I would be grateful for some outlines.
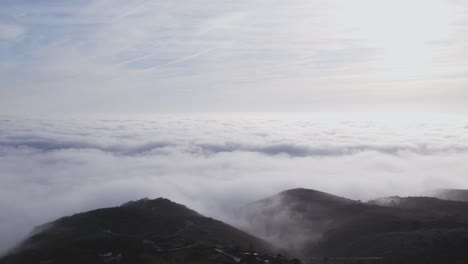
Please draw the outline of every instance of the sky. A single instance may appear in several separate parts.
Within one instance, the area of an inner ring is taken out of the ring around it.
[[[9,115],[42,115],[77,113],[112,113],[197,112],[319,112],[439,112],[465,115],[468,111],[468,2],[460,0],[404,0],[386,1],[364,0],[297,0],[287,1],[267,0],[212,1],[202,0],[170,1],[161,0],[145,1],[103,0],[48,1],[0,0],[0,112]]]

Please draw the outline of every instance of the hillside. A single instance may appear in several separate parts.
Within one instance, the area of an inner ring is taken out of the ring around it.
[[[295,254],[303,256],[309,255],[314,246],[322,237],[325,231],[331,229],[347,216],[359,211],[366,210],[366,206],[358,202],[319,191],[303,189],[295,189],[285,191],[273,196],[250,204],[245,207],[241,213],[245,227],[248,231],[265,239],[281,247],[286,248]]]
[[[134,263],[234,263],[242,257],[239,253],[249,250],[260,252],[269,252],[273,248],[265,242],[219,221],[205,217],[186,207],[162,198],[152,200],[146,199],[127,203],[119,207],[100,209],[62,218],[37,228],[33,231],[33,235],[0,261],[1,264],[20,263]]]
[[[434,206],[439,210],[424,210],[420,208],[402,207],[394,206],[390,207],[369,203],[363,203],[313,190],[301,189],[293,189],[250,204],[243,210],[243,219],[250,232],[275,244],[284,247],[309,262],[326,257],[385,257],[385,263],[406,263],[410,264],[425,263],[460,263],[468,260],[468,254],[465,249],[468,245],[468,221],[459,216],[467,205],[456,203],[446,207],[450,214],[443,210],[447,201],[439,200],[442,204]],[[422,199],[421,204],[427,204]]]
[[[247,205],[239,214],[243,222],[242,229],[254,235],[246,233],[219,221],[204,216],[184,206],[163,198],[132,201],[117,207],[100,209],[65,217],[35,228],[31,236],[0,260],[0,264],[57,263],[146,263],[301,263],[296,259],[283,257],[277,253],[300,257],[306,264],[322,263],[325,259],[331,263],[343,263],[343,258],[373,258],[359,261],[366,263],[383,258],[386,264],[419,264],[468,263],[468,203],[438,199],[431,197],[383,197],[365,203],[314,190],[304,189],[291,189]]]

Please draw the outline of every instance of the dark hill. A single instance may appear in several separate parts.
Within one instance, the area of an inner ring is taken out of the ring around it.
[[[248,231],[265,239],[280,247],[285,248],[296,254],[304,256],[309,254],[313,245],[322,238],[325,231],[331,229],[340,221],[345,217],[366,209],[366,206],[356,201],[314,190],[302,189],[292,189],[277,194],[271,197],[250,204],[243,209],[241,215]]]
[[[468,223],[464,217],[459,217],[459,211],[466,207],[462,204],[451,204],[447,209],[450,213],[443,211],[445,205],[441,199],[441,204],[434,203],[434,207],[439,210],[424,210],[420,208],[404,207],[388,207],[370,203],[364,203],[313,190],[301,189],[295,189],[279,193],[271,197],[248,205],[243,211],[243,219],[250,227],[249,231],[254,234],[286,249],[311,262],[315,259],[322,259],[326,257],[385,257],[385,263],[414,264],[441,263],[468,263],[468,253],[465,249],[468,245]]]
[[[20,245],[12,252],[1,260],[0,263],[18,263],[22,264],[33,263],[182,263],[234,263],[234,258],[229,253],[236,254],[243,250],[252,249],[258,251],[267,251],[272,248],[265,242],[219,221],[205,217],[186,207],[162,198],[153,200],[145,199],[127,203],[119,207],[100,209],[62,218],[35,229],[34,234]]]

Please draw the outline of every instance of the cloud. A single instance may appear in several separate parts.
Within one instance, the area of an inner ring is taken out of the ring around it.
[[[44,152],[63,150],[98,150],[115,154],[131,155],[142,154],[153,151],[157,149],[167,147],[171,145],[171,143],[157,142],[149,142],[142,145],[136,145],[132,146],[124,145],[116,145],[104,146],[88,142],[72,141],[58,141],[53,139],[29,138],[23,141],[15,140],[0,142],[0,147],[18,149],[27,149],[38,150]]]
[[[466,188],[466,178],[468,151],[464,120],[436,119],[444,121],[434,122],[433,115],[417,123],[415,118],[400,122],[386,122],[382,117],[373,122],[342,117],[336,119],[305,115],[262,115],[258,116],[206,115],[179,115],[175,114],[133,119],[46,119],[38,120],[13,118],[0,120],[0,221],[0,249],[4,251],[26,235],[35,226],[62,216],[101,207],[115,206],[130,200],[163,196],[185,204],[204,214],[230,222],[235,222],[235,212],[242,205],[289,188],[301,187],[317,189],[356,199],[370,199],[379,196],[416,194],[427,189],[440,188]]]
[[[19,25],[11,24],[1,24],[0,22],[0,41],[17,41],[24,36],[25,32],[26,33],[24,28]]]

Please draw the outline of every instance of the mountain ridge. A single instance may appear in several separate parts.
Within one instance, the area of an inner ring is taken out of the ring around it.
[[[48,262],[53,263],[179,263],[183,262],[198,263],[233,263],[234,259],[228,256],[235,254],[239,255],[241,251],[254,250],[260,252],[275,252],[276,248],[262,240],[215,219],[206,217],[187,207],[164,198],[153,199],[143,199],[128,202],[116,207],[103,208],[64,217],[37,227],[32,235],[4,257],[0,259],[0,263],[15,264]]]
[[[124,203],[119,206],[98,209],[66,216],[34,228],[31,236],[0,260],[0,264],[57,263],[141,263],[145,264],[162,263],[260,263],[266,261],[282,263],[302,263],[297,259],[289,259],[281,255],[296,256],[311,264],[324,259],[367,259],[385,259],[385,263],[396,264],[421,264],[468,263],[468,253],[464,250],[468,245],[468,203],[423,196],[406,197],[390,196],[363,202],[312,189],[293,188],[247,204],[239,212],[240,224],[237,228],[203,215],[183,205],[162,197],[154,199],[145,198]]]

